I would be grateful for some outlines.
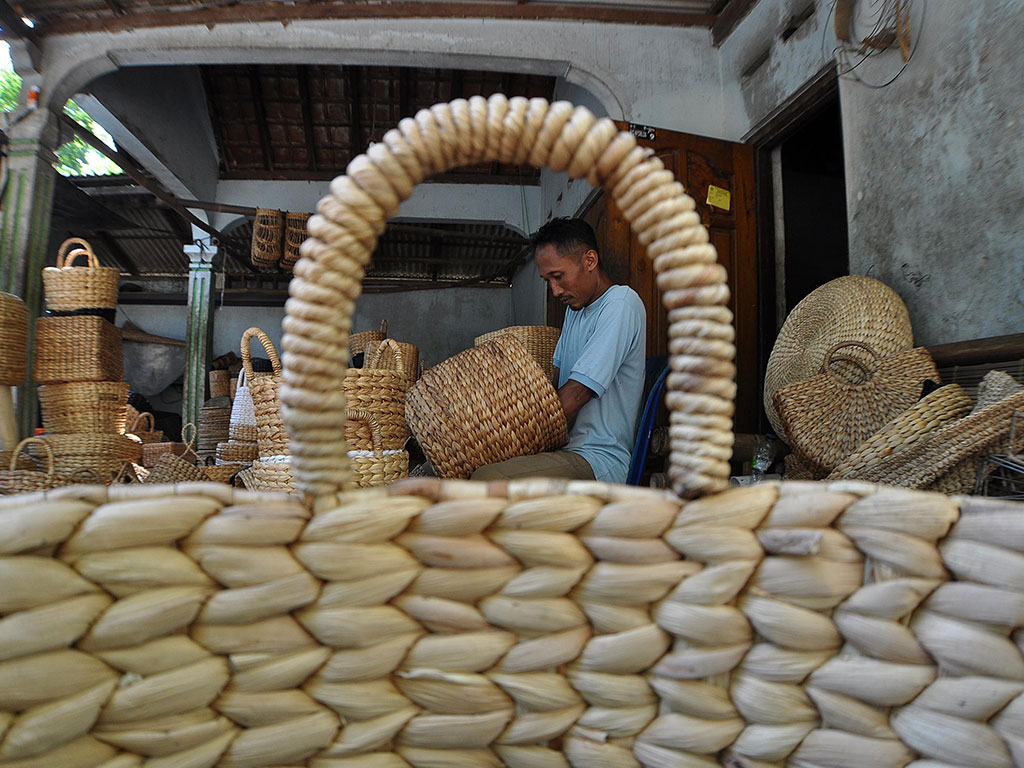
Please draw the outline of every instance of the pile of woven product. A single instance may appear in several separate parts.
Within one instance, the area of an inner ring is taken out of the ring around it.
[[[768,362],[763,402],[773,430],[793,451],[786,459],[787,479],[854,479],[952,494],[973,492],[982,458],[993,452],[1024,448],[1024,438],[1009,446],[1014,410],[1024,408],[1024,386],[1000,370],[988,372],[974,394],[954,383],[944,385],[927,349],[915,346],[907,308],[897,294],[881,282],[864,276],[844,276],[821,286],[799,303],[785,321]]]

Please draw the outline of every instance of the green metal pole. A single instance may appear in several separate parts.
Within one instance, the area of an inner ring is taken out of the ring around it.
[[[189,259],[189,268],[186,364],[185,368],[182,418],[184,423],[192,423],[198,426],[200,410],[206,398],[206,384],[212,349],[213,317],[213,302],[215,275],[213,268],[217,250],[203,250],[197,246],[185,246],[185,252]]]

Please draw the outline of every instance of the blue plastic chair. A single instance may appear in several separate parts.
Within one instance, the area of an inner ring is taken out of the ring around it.
[[[646,379],[649,389],[638,425],[631,461],[627,475],[626,484],[636,486],[640,485],[649,454],[650,440],[654,427],[658,409],[669,369],[667,355],[648,359],[646,369]]]

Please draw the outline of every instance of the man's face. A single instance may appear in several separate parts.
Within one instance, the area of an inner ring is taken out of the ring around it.
[[[587,251],[578,256],[561,256],[553,244],[546,244],[537,249],[535,259],[540,276],[548,283],[555,298],[576,311],[592,302],[597,286],[597,259],[595,251]]]

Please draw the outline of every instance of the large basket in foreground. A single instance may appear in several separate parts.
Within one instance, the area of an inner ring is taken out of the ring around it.
[[[687,196],[631,139],[583,110],[497,96],[439,106],[407,122],[351,165],[311,222],[288,308],[282,389],[296,484],[308,497],[240,492],[218,485],[75,487],[0,500],[0,765],[381,768],[480,766],[604,768],[781,764],[851,768],[956,765],[995,768],[1021,761],[1024,661],[1017,644],[1024,621],[1024,517],[1018,504],[881,488],[858,482],[769,484],[723,492],[733,388],[724,278]],[[672,478],[679,495],[717,492],[689,502],[665,491],[554,479],[504,483],[421,480],[347,493],[346,445],[336,442],[348,413],[342,392],[349,314],[382,221],[427,173],[482,160],[544,163],[607,186],[649,250],[672,316]]]

